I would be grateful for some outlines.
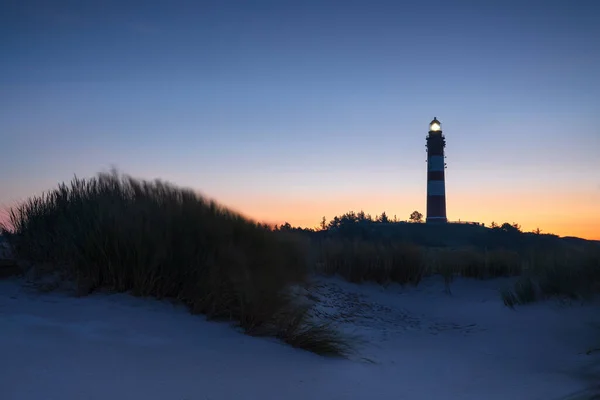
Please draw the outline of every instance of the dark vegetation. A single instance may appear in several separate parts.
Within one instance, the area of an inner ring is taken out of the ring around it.
[[[575,299],[586,299],[600,291],[600,243],[576,238],[563,238],[550,234],[544,234],[538,229],[533,232],[523,232],[517,223],[492,224],[488,227],[472,223],[434,225],[422,223],[422,215],[416,211],[411,214],[409,222],[390,220],[385,213],[374,218],[363,212],[350,212],[334,218],[328,223],[323,219],[318,229],[301,229],[285,224],[274,228],[281,232],[294,232],[307,238],[311,244],[313,262],[317,272],[331,275],[337,274],[352,282],[373,281],[382,284],[393,282],[404,284],[418,284],[424,276],[439,274],[449,283],[456,276],[480,279],[515,276],[515,286],[502,291],[502,298],[507,306],[529,303],[551,297],[565,297]]]
[[[3,235],[8,241],[16,258],[31,264],[38,275],[59,274],[63,279],[75,282],[80,296],[101,289],[130,293],[134,295],[174,299],[185,304],[192,313],[206,314],[210,318],[236,321],[247,334],[276,337],[291,345],[325,355],[345,355],[350,349],[349,342],[327,326],[317,324],[311,319],[310,308],[296,301],[289,293],[292,286],[306,284],[308,269],[306,251],[294,235],[273,232],[269,227],[248,220],[188,190],[180,189],[159,181],[151,182],[140,181],[114,173],[87,180],[74,179],[69,186],[64,184],[40,197],[31,198],[10,212],[10,229],[3,228]]]
[[[102,288],[136,295],[175,299],[187,305],[192,313],[202,313],[212,318],[236,321],[248,334],[276,337],[291,345],[326,355],[343,355],[352,350],[349,341],[327,326],[314,323],[311,317],[311,307],[297,302],[288,290],[294,286],[307,287],[310,273],[337,275],[356,283],[367,281],[416,285],[426,276],[441,275],[449,285],[455,277],[486,279],[515,276],[515,285],[501,292],[505,305],[512,307],[551,297],[588,298],[600,291],[600,243],[535,232],[526,233],[515,223],[493,224],[489,227],[469,223],[433,225],[422,223],[423,215],[415,210],[407,222],[383,213],[373,218],[363,212],[350,212],[327,221],[324,217],[317,229],[294,228],[289,223],[273,227],[251,221],[191,191],[160,182],[139,181],[113,172],[87,180],[74,179],[69,186],[64,184],[40,197],[31,198],[10,212],[10,229],[2,229],[17,259],[30,263],[38,274],[53,273],[75,282],[81,296]]]
[[[296,233],[310,239],[314,265],[317,272],[328,274],[337,274],[353,282],[373,281],[383,284],[391,282],[416,285],[424,276],[438,274],[444,277],[448,287],[455,276],[483,279],[499,277],[513,277],[513,285],[500,292],[505,305],[512,308],[550,298],[561,298],[585,300],[600,292],[600,242],[569,237],[563,238],[550,234],[543,234],[538,228],[533,232],[524,232],[517,223],[491,224],[489,228],[478,224],[456,224],[430,225],[422,223],[423,215],[416,211],[410,214],[408,222],[389,219],[385,213],[374,218],[363,212],[350,212],[332,219],[328,224],[324,217],[318,229],[298,229],[286,224],[279,226],[276,230]],[[597,358],[591,359],[585,378],[591,382],[590,387],[573,399],[600,399],[600,363],[597,357],[600,347],[587,350],[589,355],[595,354]]]

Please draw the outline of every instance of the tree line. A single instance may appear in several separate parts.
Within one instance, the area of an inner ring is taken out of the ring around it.
[[[391,218],[385,211],[378,215],[373,216],[362,210],[358,212],[352,211],[347,212],[328,221],[326,217],[322,217],[318,227],[312,228],[306,228],[294,227],[288,222],[274,227],[275,230],[282,231],[307,231],[311,232],[320,231],[326,231],[333,230],[347,226],[363,224],[386,224],[409,223],[423,223],[423,214],[418,211],[412,212],[407,220],[401,220],[395,215]]]
[[[273,227],[277,231],[301,231],[305,232],[330,231],[349,226],[372,224],[391,224],[420,223],[424,222],[423,214],[416,210],[412,212],[407,220],[399,220],[396,215],[390,217],[385,211],[378,215],[373,216],[361,210],[360,212],[350,211],[335,217],[328,221],[324,215],[316,228],[306,228],[294,227],[289,222]],[[499,224],[493,221],[488,227],[495,231],[501,231],[514,234],[524,233],[520,224],[506,222]],[[537,228],[530,232],[539,235],[543,234],[541,229]]]

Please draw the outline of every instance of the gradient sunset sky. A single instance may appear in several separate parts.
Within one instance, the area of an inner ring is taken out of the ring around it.
[[[274,0],[218,1],[52,1],[8,0],[0,5],[0,204],[5,207],[77,176],[89,177],[113,167],[139,178],[158,178],[195,189],[257,220],[315,227],[323,215],[329,219],[350,210],[408,218],[413,209],[425,213],[426,191],[425,137],[432,117],[440,119],[447,141],[447,212],[450,220],[519,222],[526,231],[539,227],[541,231],[600,240],[600,2],[575,0],[303,1]]]

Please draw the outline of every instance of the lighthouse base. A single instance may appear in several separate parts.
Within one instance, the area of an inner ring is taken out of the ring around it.
[[[431,224],[444,224],[448,222],[446,217],[427,217],[426,219],[426,223]]]

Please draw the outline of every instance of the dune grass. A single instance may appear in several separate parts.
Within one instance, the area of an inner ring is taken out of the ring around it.
[[[581,246],[564,246],[531,253],[525,262],[526,267],[514,287],[505,289],[502,293],[502,297],[506,305],[512,307],[550,298],[560,298],[582,300],[587,300],[600,293],[600,247],[594,244],[589,244]]]
[[[500,294],[506,305],[512,307],[518,304],[525,304],[552,297],[587,298],[600,292],[600,246],[596,243],[573,245],[556,241],[553,247],[545,246],[532,246],[521,249],[499,248],[490,250],[473,247],[432,247],[420,246],[406,241],[327,237],[314,240],[312,245],[317,273],[328,275],[336,274],[353,283],[372,282],[383,284],[393,283],[416,285],[426,276],[441,275],[448,285],[457,277],[480,279],[491,279],[501,277],[517,277],[513,288],[507,288]]]
[[[346,355],[350,350],[349,339],[341,336],[328,326],[312,322],[309,309],[296,303],[289,293],[289,287],[307,284],[308,273],[337,274],[351,282],[393,283],[416,285],[426,276],[442,275],[448,286],[456,276],[483,279],[518,276],[515,286],[502,291],[501,296],[507,306],[512,307],[555,296],[586,298],[600,291],[600,252],[597,245],[533,247],[518,251],[508,248],[485,249],[474,247],[429,247],[391,238],[368,239],[330,236],[314,237],[272,229],[249,220],[193,192],[158,181],[140,181],[114,172],[86,180],[76,179],[38,197],[33,197],[10,211],[11,230],[3,233],[17,259],[31,262],[40,274],[54,273],[75,282],[80,294],[85,295],[99,289],[130,292],[135,295],[175,299],[187,305],[192,313],[206,314],[209,318],[235,320],[248,334],[274,336],[292,345],[322,354]]]
[[[325,239],[315,244],[316,260],[316,271],[328,275],[338,274],[350,282],[357,283],[372,281],[381,284],[393,282],[418,284],[425,271],[425,260],[421,249],[413,245],[402,243],[395,243],[385,244],[362,240],[332,239]]]
[[[522,270],[522,260],[517,252],[508,250],[480,250],[472,248],[429,248],[402,241],[378,241],[358,239],[336,239],[328,238],[318,241],[314,244],[316,255],[316,272],[328,275],[338,274],[350,282],[358,283],[371,281],[381,284],[393,283],[416,285],[426,276],[441,275],[449,282],[456,276],[484,279],[519,275]]]
[[[295,303],[287,291],[294,285],[305,285],[308,271],[305,251],[295,239],[275,232],[194,193],[159,181],[141,181],[112,172],[86,180],[75,178],[69,185],[63,184],[39,197],[33,197],[10,211],[10,232],[3,228],[16,258],[30,262],[41,273],[56,273],[75,282],[81,296],[102,288],[135,295],[175,299],[185,304],[191,312],[205,314],[210,318],[236,321],[249,334],[259,333],[276,337],[291,345],[325,355],[346,355],[352,346],[330,327],[312,322],[309,311]]]

